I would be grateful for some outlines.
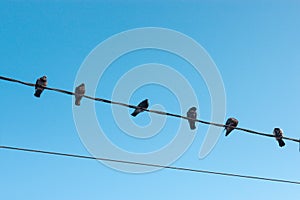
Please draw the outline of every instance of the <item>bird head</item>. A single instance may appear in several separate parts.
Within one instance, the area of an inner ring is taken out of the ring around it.
[[[191,106],[190,111],[196,111],[198,109],[196,107],[192,107]]]
[[[41,80],[45,82],[46,80],[47,82],[47,76],[43,76],[42,78],[41,76]]]

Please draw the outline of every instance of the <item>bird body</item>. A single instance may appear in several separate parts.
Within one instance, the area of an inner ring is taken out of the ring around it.
[[[273,134],[275,135],[276,140],[277,140],[280,147],[286,146],[285,145],[285,143],[282,138],[283,138],[283,133],[282,129],[278,128],[274,128]]]
[[[35,86],[35,91],[34,96],[38,97],[39,98],[44,89],[45,88],[42,88],[47,86],[47,78],[46,76],[42,76],[44,77],[39,77],[41,78],[37,79]]]
[[[187,115],[188,118],[193,118],[191,119],[188,119],[188,120],[190,127],[190,129],[194,130],[195,128],[196,130],[195,121],[196,120],[191,120],[194,119],[198,118],[197,117],[197,114],[196,109],[197,111],[196,107],[192,107],[188,110]]]
[[[75,88],[75,105],[80,106],[80,104],[81,100],[85,93],[85,84],[83,83],[81,84]]]
[[[232,130],[236,127],[237,127],[238,123],[238,120],[234,118],[230,117],[232,118],[228,118],[226,122],[226,124],[227,126],[226,125],[225,129],[226,131],[225,136],[228,136]],[[226,127],[228,126],[230,126],[230,127]]]
[[[149,105],[148,100],[149,99],[147,99],[143,100],[143,101],[139,103],[137,107],[138,107],[140,108],[136,108],[132,114],[131,115],[135,117],[136,116],[140,113],[144,111],[144,109],[147,109]]]

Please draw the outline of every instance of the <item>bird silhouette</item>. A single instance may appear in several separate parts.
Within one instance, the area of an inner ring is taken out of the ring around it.
[[[75,105],[80,106],[80,103],[82,98],[85,93],[85,84],[83,83],[81,84],[75,88]]]
[[[44,89],[45,88],[42,88],[47,86],[47,78],[46,76],[42,76],[44,77],[39,77],[41,78],[37,79],[35,86],[35,91],[34,96],[39,98],[41,95]]]
[[[147,109],[149,105],[148,100],[149,99],[147,99],[143,100],[143,101],[139,103],[137,107],[138,107],[140,108],[136,108],[132,114],[131,115],[135,117],[136,116],[140,113],[144,111],[144,109]]]
[[[228,118],[226,122],[226,124],[227,126],[231,126],[232,127],[225,127],[226,132],[225,136],[228,136],[232,130],[236,127],[237,127],[238,124],[238,120],[234,118],[230,117],[232,118]]]
[[[275,135],[276,140],[277,140],[280,147],[286,146],[285,145],[285,143],[282,138],[283,138],[283,133],[282,129],[278,128],[274,128],[273,134]]]
[[[197,118],[197,114],[196,109],[197,111],[196,107],[192,107],[188,110],[187,115],[187,117],[190,118],[195,119]],[[195,128],[196,130],[195,121],[195,120],[188,119],[189,125],[190,125],[190,129],[194,130]]]

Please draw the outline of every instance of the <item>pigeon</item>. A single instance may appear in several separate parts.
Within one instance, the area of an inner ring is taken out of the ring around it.
[[[47,78],[46,76],[42,76],[44,77],[39,77],[41,78],[37,79],[35,86],[35,91],[34,96],[39,98],[44,89],[45,88],[42,88],[47,86]]]
[[[131,115],[135,117],[136,116],[140,113],[144,111],[144,109],[147,109],[149,105],[148,100],[149,99],[147,99],[143,100],[143,101],[139,103],[137,107],[141,107],[140,108],[136,108],[132,114]]]
[[[226,124],[227,126],[231,126],[232,127],[225,127],[226,132],[225,136],[228,136],[233,129],[236,127],[237,127],[238,123],[238,120],[234,118],[228,118],[226,122]],[[233,126],[234,128],[232,128]]]
[[[196,109],[197,111],[196,107],[192,107],[188,110],[187,115],[188,116],[186,117],[195,119],[197,118],[197,114]],[[194,130],[195,128],[196,130],[195,121],[195,120],[188,119],[189,125],[190,125],[190,129]]]
[[[75,105],[80,106],[80,102],[82,98],[85,93],[85,84],[84,83],[80,84],[80,85],[76,87],[75,92]]]
[[[286,146],[285,145],[285,143],[282,138],[283,138],[283,133],[282,129],[278,128],[274,128],[273,134],[275,135],[276,140],[277,140],[280,147]]]

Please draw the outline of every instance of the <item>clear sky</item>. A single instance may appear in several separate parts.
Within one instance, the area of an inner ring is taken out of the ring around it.
[[[300,60],[300,1],[295,1],[207,1],[101,1],[33,1],[0,1],[0,75],[33,82],[42,75],[47,75],[50,86],[73,91],[77,74],[85,59],[95,47],[113,35],[132,29],[147,27],[158,27],[172,29],[188,36],[203,46],[215,63],[223,80],[226,97],[226,117],[236,117],[239,121],[239,126],[265,132],[272,133],[274,127],[281,127],[287,137],[300,138],[299,126],[300,98],[299,88]],[[136,174],[121,172],[96,161],[2,150],[0,150],[0,199],[13,199],[47,200],[58,199],[70,200],[89,199],[243,199],[299,199],[300,186],[269,182],[163,169],[155,172]],[[152,121],[166,120],[165,126],[154,136],[142,139],[128,135],[115,123],[112,112],[112,106],[96,102],[95,107],[98,120],[102,127],[107,138],[120,148],[132,153],[144,153],[156,151],[177,137],[176,133],[179,126],[185,128],[187,137],[195,136],[193,142],[182,156],[170,165],[191,168],[293,180],[300,181],[300,156],[298,143],[287,141],[284,148],[279,148],[275,139],[234,131],[227,138],[222,133],[216,145],[207,157],[199,160],[199,151],[208,130],[207,125],[197,124],[197,132],[190,132],[187,122],[177,119],[144,113],[132,121],[141,126],[145,126]],[[1,95],[1,111],[0,144],[11,146],[86,155],[90,155],[80,137],[73,119],[73,99],[69,96],[45,90],[40,99],[35,98],[33,88],[12,83],[0,81]],[[211,117],[211,97],[204,80],[186,61],[170,53],[148,49],[144,49],[124,55],[111,64],[102,76],[95,94],[99,97],[117,100],[128,97],[128,103],[135,104],[148,97],[151,108],[158,103],[166,110],[175,113],[185,115],[186,111],[182,111],[179,107],[181,103],[170,89],[156,84],[148,84],[131,93],[126,94],[126,87],[135,82],[134,78],[124,85],[124,96],[113,96],[114,87],[125,73],[140,65],[150,63],[159,63],[167,65],[178,72],[187,79],[195,92],[199,103],[199,118],[209,121]],[[143,135],[151,135],[146,126],[139,134]],[[172,85],[181,91],[186,91],[175,81]],[[83,99],[81,108],[89,104],[89,100]],[[149,79],[149,75],[145,73],[138,79]],[[130,114],[131,109],[118,108]],[[108,48],[109,52],[115,52],[113,48]]]

